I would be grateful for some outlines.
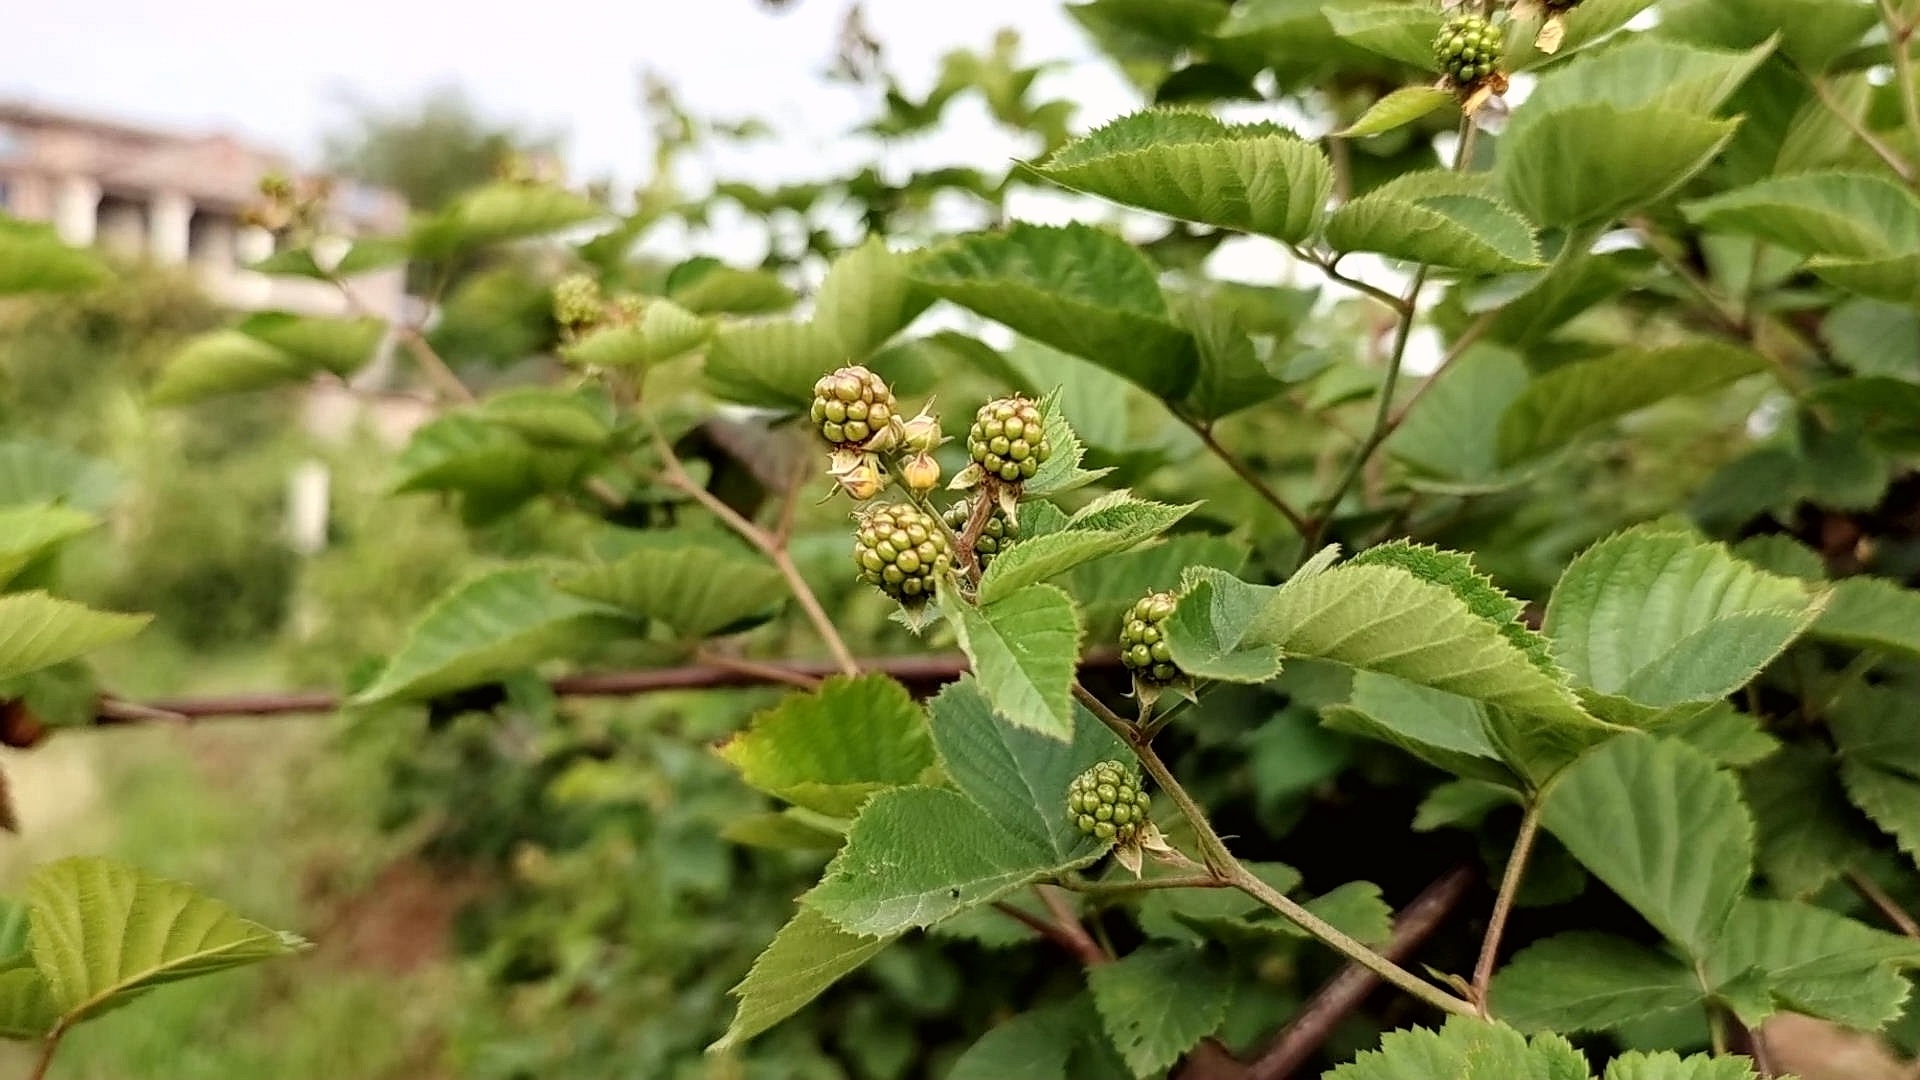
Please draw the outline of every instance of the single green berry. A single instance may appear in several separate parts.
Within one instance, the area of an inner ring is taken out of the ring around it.
[[[1171,683],[1183,677],[1183,672],[1173,663],[1169,644],[1166,638],[1166,622],[1173,615],[1177,599],[1171,592],[1149,593],[1134,604],[1124,618],[1119,640],[1121,661],[1140,682],[1158,686]]]
[[[1033,478],[1052,452],[1040,411],[1034,402],[1019,396],[989,401],[979,409],[967,438],[968,456],[987,476],[1009,485],[1016,485]]]
[[[899,419],[896,400],[885,381],[864,366],[854,365],[841,368],[816,381],[809,417],[825,441],[837,448],[866,446],[877,434],[894,430]]]
[[[1018,525],[1008,521],[1000,507],[996,504],[990,512],[985,526],[973,549],[983,571],[990,561],[1018,538]],[[945,511],[944,518],[949,527],[958,535],[964,530],[971,516],[973,504],[970,500],[963,500],[954,504]]]
[[[1133,843],[1150,820],[1151,800],[1144,790],[1138,773],[1118,760],[1107,760],[1092,766],[1072,781],[1067,792],[1067,811],[1069,820],[1083,833],[1124,846]]]
[[[918,606],[933,596],[938,578],[950,569],[951,553],[945,535],[931,516],[907,504],[883,504],[866,511],[858,520],[855,536],[854,555],[859,578],[906,605]]]
[[[1504,48],[1503,32],[1479,14],[1463,13],[1448,20],[1434,41],[1433,53],[1441,69],[1452,83],[1459,87],[1474,87],[1494,76]]]

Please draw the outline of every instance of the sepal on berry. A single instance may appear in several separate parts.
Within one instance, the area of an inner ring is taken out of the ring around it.
[[[843,447],[835,450],[831,456],[828,471],[840,489],[856,501],[865,502],[877,496],[887,485],[887,475],[876,454],[855,448]]]

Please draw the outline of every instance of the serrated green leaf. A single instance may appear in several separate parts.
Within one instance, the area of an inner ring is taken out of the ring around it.
[[[491,395],[473,410],[473,415],[489,423],[504,427],[535,445],[592,448],[602,446],[612,434],[612,427],[603,409],[576,393],[557,388],[533,386],[511,388]]]
[[[1086,225],[1051,227],[1014,223],[1006,233],[965,236],[931,252],[915,267],[916,278],[934,293],[1034,339],[1104,366],[1163,398],[1180,398],[1192,381],[1195,342],[1172,321],[1152,267],[1140,253],[1115,234]]]
[[[1759,718],[1751,714],[1739,712],[1723,701],[1664,730],[1662,734],[1686,742],[1725,767],[1742,768],[1755,764],[1781,749],[1780,740],[1762,730]]]
[[[1168,1067],[1223,1023],[1234,984],[1219,977],[1217,966],[1198,950],[1176,946],[1147,946],[1113,963],[1088,968],[1087,980],[1104,1027],[1136,1077],[1149,1077]]]
[[[1455,1015],[1438,1031],[1416,1028],[1386,1032],[1378,1050],[1361,1052],[1353,1061],[1324,1074],[1323,1080],[1516,1080],[1589,1080],[1586,1059],[1563,1038],[1551,1033],[1538,1035],[1530,1040],[1510,1027]]]
[[[1683,1058],[1672,1051],[1648,1052],[1633,1051],[1622,1055],[1609,1062],[1603,1080],[1755,1080],[1747,1059],[1740,1057],[1709,1057],[1705,1055],[1695,1055]]]
[[[100,647],[133,636],[149,622],[151,616],[102,612],[38,591],[0,595],[0,678],[10,678],[66,661]]]
[[[636,322],[630,325],[606,327],[592,332],[560,349],[561,355],[571,363],[602,368],[644,367],[677,358],[705,346],[714,335],[713,323],[668,300],[654,299],[648,302]]]
[[[903,686],[882,674],[855,678],[833,677],[814,692],[789,695],[777,707],[755,715],[748,729],[724,742],[718,753],[738,769],[744,781],[755,789],[830,817],[853,818],[863,803],[876,792],[926,782],[935,765],[934,748],[919,710]]]
[[[224,394],[255,390],[305,380],[320,370],[317,365],[237,330],[221,330],[196,337],[172,354],[164,366],[151,394],[155,403],[165,405],[185,404]]]
[[[1217,290],[1188,293],[1178,311],[1181,322],[1196,340],[1198,364],[1193,383],[1180,403],[1180,412],[1205,424],[1268,401],[1285,390],[1285,384],[1270,372],[1262,354],[1271,346],[1257,345],[1247,326],[1243,309],[1230,290]],[[1112,419],[1122,422],[1126,419],[1123,409]]]
[[[1093,863],[1106,849],[1087,836],[1068,858],[1059,860],[1049,848],[1001,828],[987,811],[963,795],[943,789],[906,787],[880,792],[867,803],[849,833],[846,845],[829,865],[823,879],[802,901],[851,933],[886,935],[931,925],[965,909],[996,900],[1018,888]]]
[[[1883,932],[1819,907],[1785,901],[1742,898],[1706,960],[1707,974],[1718,984],[1755,969],[1763,975],[1775,999],[1792,1010],[1864,1030],[1876,1030],[1899,1016],[1909,987],[1895,967],[1920,965],[1920,943]]]
[[[1016,543],[994,559],[982,576],[977,592],[978,602],[986,606],[1008,597],[1024,587],[1060,575],[1090,561],[1133,549],[1165,532],[1199,505],[1174,506],[1135,499],[1123,491],[1107,496],[1073,518],[1062,531]]]
[[[1435,85],[1414,85],[1399,88],[1374,103],[1353,124],[1336,135],[1346,138],[1359,138],[1386,133],[1413,122],[1456,102],[1453,91]]]
[[[1072,742],[1063,742],[1013,724],[995,711],[977,680],[969,675],[947,686],[927,705],[928,723],[940,761],[957,788],[980,807],[1003,829],[1062,861],[1070,859],[1085,839],[1066,814],[1066,793],[1073,779],[1098,762],[1126,758],[1126,748],[1111,731],[1083,709],[1076,707]]]
[[[609,629],[631,630],[634,626],[610,608],[558,590],[542,568],[524,567],[489,572],[462,582],[427,610],[413,626],[400,650],[390,659],[377,679],[350,701],[356,706],[395,700],[423,700],[520,670],[560,653],[579,641],[603,638]]]
[[[1311,237],[1332,187],[1332,168],[1318,147],[1273,124],[1230,124],[1198,111],[1155,109],[1122,117],[1068,144],[1031,167],[1041,175],[1064,186],[1169,217],[1295,242]]]
[[[1189,677],[1235,683],[1263,683],[1280,674],[1282,652],[1273,645],[1241,646],[1244,630],[1265,600],[1264,593],[1224,572],[1195,567],[1188,575],[1189,583],[1167,625],[1167,639],[1175,662]]]
[[[1520,109],[1498,145],[1496,170],[1508,200],[1539,227],[1569,226],[1606,221],[1673,191],[1710,162],[1733,137],[1738,121],[1713,119],[1688,111],[1653,104],[1627,110],[1606,102],[1570,106],[1545,114],[1531,112],[1531,104]]]
[[[758,270],[744,270],[723,265],[711,257],[696,257],[675,267],[665,282],[665,291],[675,304],[694,314],[707,315],[722,313],[745,315],[773,313],[788,310],[796,300],[793,292],[772,273]]]
[[[1636,35],[1620,46],[1583,54],[1545,74],[1523,107],[1535,115],[1550,114],[1566,108],[1601,102],[1628,110],[1650,105],[1697,114],[1710,114],[1722,106],[1770,55],[1771,46],[1763,41],[1753,48],[1731,51],[1703,48],[1649,35]]]
[[[1496,440],[1501,415],[1531,381],[1522,356],[1505,348],[1478,346],[1470,349],[1437,376],[1384,446],[1388,453],[1422,475],[1457,483],[1497,488],[1513,474],[1503,475]]]
[[[1335,730],[1388,742],[1424,761],[1456,775],[1511,786],[1516,782],[1488,734],[1486,708],[1476,701],[1381,674],[1362,672],[1355,674],[1352,697],[1346,704],[1329,707],[1321,712],[1326,725]]]
[[[87,289],[108,281],[111,276],[105,264],[92,252],[67,246],[51,228],[0,216],[0,297],[39,292],[66,292]]]
[[[1530,658],[1536,667],[1558,680],[1567,675],[1555,666],[1548,641],[1520,621],[1525,605],[1499,588],[1474,565],[1471,555],[1398,539],[1366,549],[1350,560],[1356,566],[1384,565],[1404,569],[1424,581],[1448,587],[1474,614],[1494,624],[1512,644]]]
[[[1920,200],[1891,181],[1874,175],[1834,172],[1819,172],[1772,178],[1685,206],[1688,218],[1707,230],[1749,235],[1798,253],[1855,259],[1876,259],[1907,256],[1920,242]]]
[[[1650,349],[1621,349],[1592,359],[1562,365],[1529,382],[1501,416],[1498,428],[1499,461],[1508,465],[1544,454],[1572,442],[1590,430],[1671,397],[1695,394],[1715,389],[1767,369],[1764,359],[1748,350],[1709,341]]]
[[[1626,26],[1639,13],[1652,5],[1653,0],[1584,0],[1579,5],[1561,15],[1564,30],[1558,51],[1553,54],[1541,53],[1532,46],[1533,34],[1524,35],[1517,41],[1510,41],[1509,70],[1521,71],[1540,66],[1557,58],[1565,58],[1586,46]]]
[[[1343,39],[1370,51],[1427,71],[1438,71],[1433,51],[1433,43],[1442,28],[1443,16],[1439,8],[1421,4],[1377,3],[1361,7],[1327,6],[1325,16],[1335,33]]]
[[[1835,879],[1866,847],[1856,835],[1855,817],[1837,783],[1833,760],[1821,750],[1804,744],[1788,746],[1743,773],[1743,793],[1757,823],[1759,869],[1781,895],[1809,896]]]
[[[1497,273],[1540,266],[1538,247],[1531,227],[1525,219],[1490,195],[1482,181],[1458,173],[1434,171],[1405,174],[1340,207],[1326,222],[1326,242],[1337,251],[1369,251],[1410,262],[1477,273]]]
[[[1074,604],[1065,592],[1052,585],[1031,585],[980,609],[958,600],[943,604],[962,648],[967,654],[982,688],[998,712],[1014,724],[1065,742],[1072,738],[1073,715],[1069,690],[1077,670],[1080,624]]]
[[[624,611],[638,617],[663,622],[685,637],[698,638],[736,630],[762,620],[782,603],[787,592],[781,574],[764,560],[737,555],[707,546],[692,544],[678,547],[641,549],[611,563],[558,579],[562,590]]]
[[[1920,698],[1909,692],[1889,686],[1856,684],[1846,688],[1827,708],[1830,729],[1843,756],[1920,778]]]
[[[201,895],[185,884],[150,877],[128,866],[97,858],[69,858],[43,866],[30,877],[27,888],[31,906],[31,947],[35,964],[45,977],[50,997],[68,1025],[110,1009],[151,987],[294,953],[307,946],[300,938],[241,918],[225,905]]]
[[[1879,827],[1893,837],[1899,847],[1920,867],[1920,781],[1856,760],[1841,761],[1840,778],[1848,798]]]
[[[1078,489],[1097,481],[1112,471],[1111,467],[1089,471],[1081,467],[1085,454],[1085,447],[1066,417],[1056,394],[1050,393],[1039,402],[1047,441],[1054,447],[1051,456],[1040,467],[1033,478],[1022,484],[1023,493],[1030,497],[1055,495]]]
[[[310,370],[327,372],[344,377],[352,374],[372,360],[388,328],[382,320],[371,317],[340,319],[308,317],[287,312],[271,311],[257,313],[246,318],[235,328],[241,333],[272,346],[308,366]]]
[[[1825,255],[1816,256],[1807,263],[1808,270],[1832,285],[1861,295],[1904,305],[1920,304],[1920,254],[1906,254],[1879,258],[1852,259]]]
[[[1829,592],[1827,604],[1808,632],[1811,636],[1860,648],[1886,650],[1920,657],[1920,592],[1903,588],[1888,580],[1870,577],[1853,577],[1835,584]]]
[[[442,258],[479,247],[549,234],[605,216],[605,211],[590,200],[561,188],[497,181],[464,194],[434,216],[416,224],[409,240],[414,253],[424,258]]]
[[[0,587],[4,585],[29,564],[66,541],[93,528],[98,520],[92,515],[64,505],[45,504],[21,506],[0,507]]]
[[[829,337],[849,361],[867,358],[911,323],[934,299],[912,283],[909,273],[916,257],[889,251],[883,240],[876,236],[839,256],[831,266],[816,295],[811,323]]]
[[[944,1080],[1069,1080],[1067,1070],[1082,1012],[1079,1002],[1061,1002],[1030,1011],[996,1025],[959,1056]]]
[[[1567,767],[1544,797],[1542,822],[1580,862],[1672,940],[1697,957],[1706,956],[1721,933],[1737,898],[1744,892],[1752,868],[1753,826],[1732,776],[1715,768],[1709,758],[1685,744],[1630,732],[1616,737]]]
[[[1515,955],[1497,974],[1490,990],[1493,1015],[1523,1031],[1558,1031],[1566,1033],[1607,1031],[1667,1010],[1697,1005],[1705,995],[1692,968],[1677,959],[1611,935],[1576,930],[1537,942]]]
[[[736,1047],[799,1011],[840,978],[854,971],[891,944],[897,936],[865,937],[846,932],[817,912],[802,905],[757,959],[748,974],[731,992],[740,1001],[726,1034],[710,1048],[719,1052]]]
[[[1544,627],[1560,663],[1584,686],[1652,708],[1718,699],[1741,687],[1810,625],[1820,610],[1804,582],[1764,572],[1736,557],[1727,548],[1682,533],[1641,526],[1604,540],[1583,552],[1565,571],[1549,602]]]
[[[849,362],[832,336],[813,323],[776,319],[726,324],[718,332],[707,351],[705,371],[707,382],[715,394],[727,401],[801,412],[811,399],[811,387],[821,375]]]
[[[1417,807],[1412,827],[1415,832],[1428,832],[1447,827],[1476,828],[1489,812],[1502,806],[1518,804],[1520,798],[1513,789],[1504,785],[1478,780],[1462,779],[1444,782],[1432,789]]]

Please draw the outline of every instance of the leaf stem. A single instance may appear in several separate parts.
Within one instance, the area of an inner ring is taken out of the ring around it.
[[[1123,896],[1142,892],[1186,888],[1211,889],[1229,887],[1227,883],[1208,871],[1152,878],[1105,880],[1070,879],[1061,883],[1064,888],[1093,897]]]
[[[1383,957],[1282,894],[1254,875],[1231,853],[1202,810],[1139,731],[1076,681],[1072,688],[1075,698],[1127,743],[1161,792],[1176,806],[1194,830],[1204,865],[1216,880],[1241,890],[1291,921],[1328,946],[1410,994],[1445,1012],[1471,1016],[1477,1012],[1473,1005],[1426,982]]]
[[[667,486],[692,498],[753,546],[772,562],[844,673],[852,677],[861,673],[858,664],[835,626],[793,561],[785,544],[777,537],[747,519],[689,476],[669,443],[656,427],[653,433],[662,464],[662,480]]]
[[[1905,936],[1920,939],[1920,922],[1870,878],[1857,869],[1850,868],[1845,872],[1849,885],[1893,924]]]
[[[1520,828],[1506,866],[1473,974],[1472,995],[1482,1017],[1487,1017],[1488,994],[1502,938],[1540,826],[1543,799],[1536,797],[1529,804],[1520,824]]]
[[[1484,313],[1464,330],[1454,341],[1433,372],[1429,374],[1387,422],[1386,433],[1389,437],[1402,425],[1413,408],[1456,361],[1490,329],[1500,309],[1493,309]]]
[[[1248,464],[1221,443],[1214,434],[1210,424],[1204,424],[1177,409],[1172,414],[1198,436],[1210,452],[1230,469],[1258,495],[1284,517],[1296,532],[1304,536],[1309,531],[1309,524],[1304,515],[1297,510]]]
[[[44,1080],[49,1070],[55,1054],[68,1028],[68,1020],[63,1017],[51,1030],[43,1041],[41,1052],[27,1080]]]

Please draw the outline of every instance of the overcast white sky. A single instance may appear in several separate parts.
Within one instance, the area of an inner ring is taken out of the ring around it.
[[[694,113],[717,116],[761,115],[794,140],[781,154],[770,151],[752,164],[774,175],[811,176],[839,133],[861,114],[854,91],[821,81],[848,0],[799,0],[777,14],[750,0],[339,0],[265,5],[249,0],[13,0],[0,46],[0,95],[188,129],[233,131],[309,158],[317,152],[319,134],[342,116],[342,90],[391,106],[416,100],[433,86],[457,81],[491,114],[563,132],[575,173],[638,179],[645,162],[645,128],[636,104],[639,70],[653,67],[675,84]],[[1072,93],[1086,104],[1079,123],[1096,123],[1131,107],[1130,95],[1112,73],[1094,61],[1076,25],[1051,0],[868,0],[867,17],[894,70],[930,83],[940,55],[957,46],[983,48],[1003,25],[1021,30],[1027,56],[1073,58]],[[955,150],[1004,156],[1010,149],[986,136],[984,122]]]

